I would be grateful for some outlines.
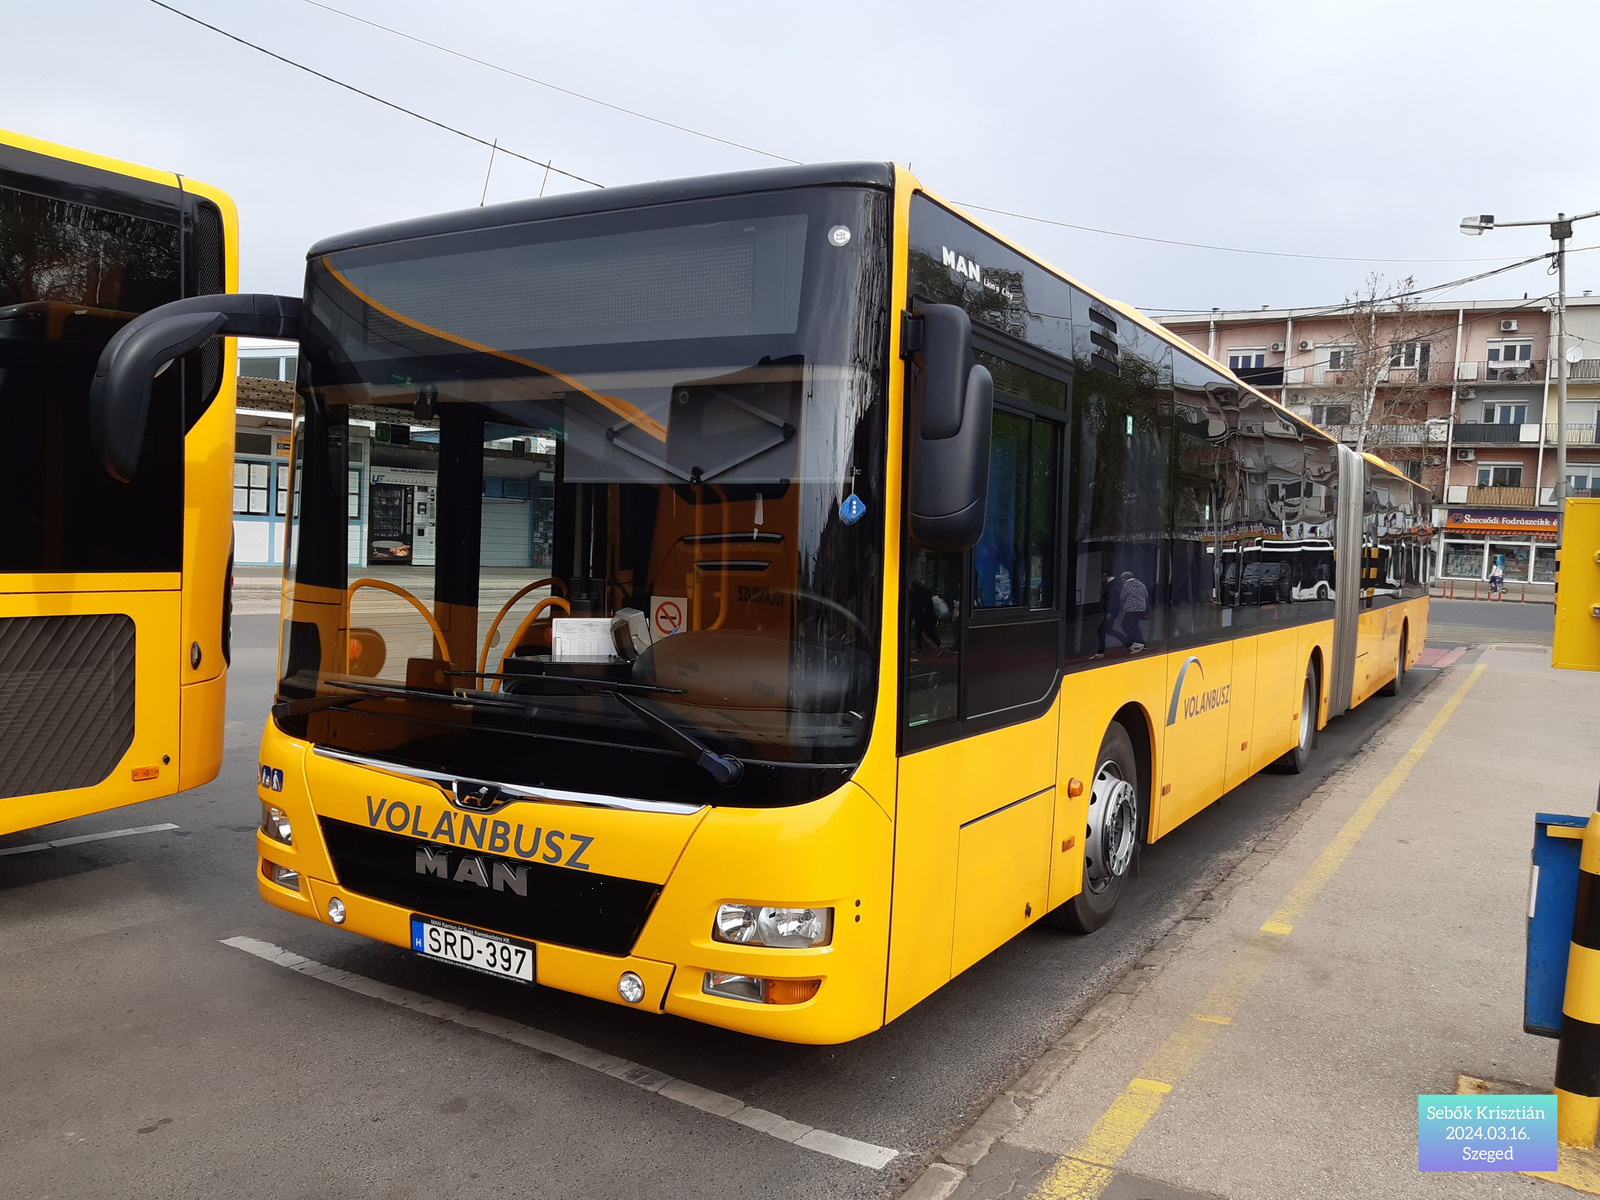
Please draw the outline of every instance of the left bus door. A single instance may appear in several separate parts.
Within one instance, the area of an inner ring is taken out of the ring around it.
[[[161,796],[209,781],[220,767],[226,669],[233,443],[233,355],[218,339],[165,372],[156,384],[133,480],[115,481],[98,464],[89,434],[89,389],[102,348],[133,316],[171,300],[235,287],[235,210],[226,195],[189,180],[0,130],[0,490],[0,834]]]

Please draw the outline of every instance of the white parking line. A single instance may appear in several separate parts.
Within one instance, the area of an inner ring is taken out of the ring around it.
[[[0,856],[18,855],[79,844],[175,829],[180,827],[175,823],[162,823],[147,826],[135,827],[76,836],[18,846],[0,848]]]
[[[511,1041],[622,1080],[639,1088],[726,1119],[812,1151],[877,1170],[896,1159],[898,1151],[827,1132],[748,1105],[734,1097],[711,1091],[642,1066],[517,1022],[445,1002],[323,964],[258,939],[238,935],[221,941],[272,963],[366,996]]]

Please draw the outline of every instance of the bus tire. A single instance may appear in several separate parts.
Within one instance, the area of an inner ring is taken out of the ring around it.
[[[1394,677],[1379,689],[1379,694],[1386,696],[1396,696],[1400,695],[1404,685],[1408,647],[1408,625],[1404,625],[1402,629]]]
[[[1080,934],[1090,933],[1109,922],[1133,868],[1139,840],[1140,787],[1138,761],[1130,737],[1121,724],[1111,724],[1098,751],[1085,834],[1083,886],[1078,894],[1045,917],[1052,926]]]
[[[1320,692],[1315,664],[1311,663],[1308,667],[1303,685],[1298,736],[1296,745],[1273,764],[1280,773],[1299,774],[1308,769],[1317,738],[1317,714]]]

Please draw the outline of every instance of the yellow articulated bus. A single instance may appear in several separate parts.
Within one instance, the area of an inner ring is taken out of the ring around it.
[[[1128,309],[1089,292],[927,193],[901,168],[869,164],[776,170],[568,195],[418,220],[326,240],[310,250],[303,303],[279,694],[262,741],[258,889],[272,905],[475,970],[785,1040],[838,1043],[881,1027],[1037,919],[1088,932],[1111,917],[1141,841],[1160,837],[1268,763],[1303,769],[1324,720],[1401,679],[1426,636],[1427,495],[1380,461],[1355,455]],[[144,369],[108,354],[108,389],[138,390]]]
[[[101,352],[138,315],[167,303],[236,289],[236,214],[227,195],[191,180],[0,130],[0,464],[0,834],[174,793],[212,780],[220,767],[227,663],[234,365],[215,341],[154,381],[138,429],[94,407],[91,384]]]

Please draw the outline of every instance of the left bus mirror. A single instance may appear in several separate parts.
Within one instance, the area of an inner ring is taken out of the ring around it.
[[[963,551],[977,544],[986,520],[994,389],[988,369],[973,362],[970,319],[965,311],[951,304],[920,305],[912,312],[911,333],[916,340],[908,354],[917,370],[910,427],[908,505],[910,534],[916,543],[937,551]]]
[[[112,338],[101,355],[91,387],[89,415],[91,436],[99,462],[111,477],[125,483],[134,478],[149,411],[152,382],[171,362],[201,347],[211,336],[249,336],[297,340],[301,300],[289,296],[225,294],[194,297],[162,305],[133,319]]]

